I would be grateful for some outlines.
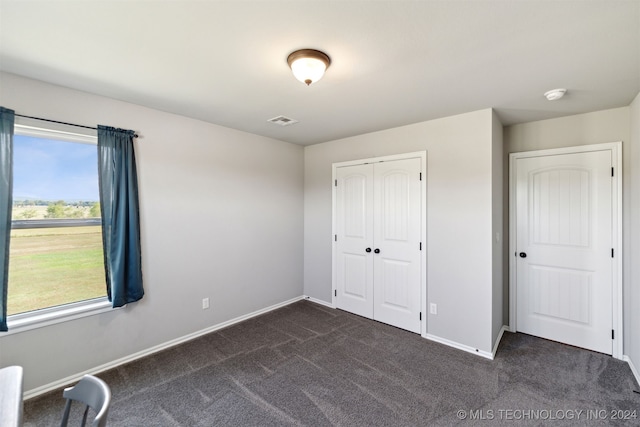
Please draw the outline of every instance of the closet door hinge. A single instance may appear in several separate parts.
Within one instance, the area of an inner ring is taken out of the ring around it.
[[[419,180],[422,181],[422,173],[419,173]]]
[[[334,235],[334,241],[338,242],[337,241],[337,235],[338,234]]]
[[[422,314],[420,311],[419,316],[419,320],[422,320]]]
[[[616,339],[615,338],[615,332],[612,328],[611,335],[612,340]]]
[[[334,296],[337,297],[337,290],[334,290]]]
[[[611,251],[611,258],[614,258],[614,248],[612,248]]]
[[[421,252],[422,248],[422,242],[420,242],[419,245],[419,249]]]
[[[614,167],[612,167],[611,170],[611,176],[614,177]]]
[[[337,180],[338,179],[334,180],[334,186],[337,187]]]

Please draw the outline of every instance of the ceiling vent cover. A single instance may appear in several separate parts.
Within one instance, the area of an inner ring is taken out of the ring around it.
[[[280,126],[287,126],[292,125],[299,122],[297,120],[283,116],[279,116],[272,118],[267,121]]]

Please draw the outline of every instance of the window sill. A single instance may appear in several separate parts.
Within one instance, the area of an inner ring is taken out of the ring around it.
[[[32,312],[13,315],[8,317],[7,324],[9,331],[0,333],[0,337],[56,324],[113,310],[111,304],[106,297],[49,308]]]

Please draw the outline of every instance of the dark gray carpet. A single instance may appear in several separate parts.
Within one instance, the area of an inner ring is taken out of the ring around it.
[[[640,399],[639,389],[627,364],[604,355],[521,334],[505,334],[495,360],[491,361],[423,339],[418,335],[304,300],[98,375],[111,386],[113,397],[109,418],[109,426],[275,426],[298,425],[321,426],[524,425],[640,425]],[[25,402],[25,426],[58,426],[64,402],[59,390]],[[632,419],[613,420],[618,415]]]

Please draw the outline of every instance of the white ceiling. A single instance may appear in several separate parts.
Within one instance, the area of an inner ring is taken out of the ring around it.
[[[640,89],[640,0],[552,1],[500,0],[450,1],[332,1],[326,0],[270,1],[60,1],[0,0],[0,66],[1,70],[166,111],[302,145],[311,144],[491,107],[495,108],[503,124],[507,125],[629,105]],[[322,80],[308,87],[294,79],[285,61],[289,53],[302,47],[324,50],[333,62]],[[567,97],[550,103],[542,93],[558,87],[568,88]],[[281,114],[300,122],[284,128],[266,121]]]

